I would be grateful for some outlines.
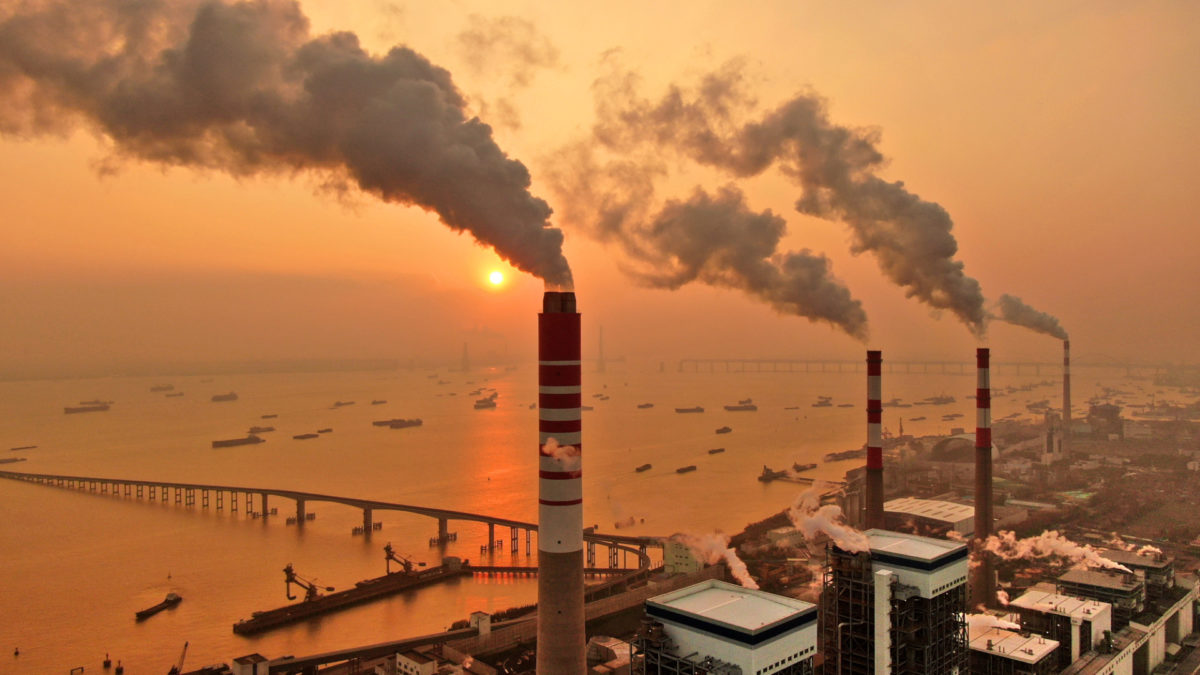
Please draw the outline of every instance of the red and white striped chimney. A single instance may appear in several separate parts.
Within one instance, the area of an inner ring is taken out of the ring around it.
[[[1061,437],[1061,446],[1064,457],[1069,456],[1069,452],[1071,440],[1071,395],[1070,372],[1070,340],[1063,340],[1063,384],[1062,417],[1063,425]]]
[[[544,293],[543,312],[538,316],[539,339],[539,482],[537,674],[544,675],[563,673],[583,673],[587,671],[584,607],[584,578],[581,409],[581,333],[574,292],[548,292]]]
[[[993,566],[991,558],[982,550],[982,542],[992,534],[993,514],[993,485],[990,386],[990,349],[980,347],[977,351],[977,389],[976,393],[977,421],[975,447],[975,513],[974,534],[980,563],[974,567],[975,575],[972,585],[972,606],[984,605],[989,606],[995,604]]]
[[[883,470],[881,420],[882,414],[881,377],[882,364],[881,351],[868,350],[867,355],[867,455],[865,483],[865,527],[869,528],[884,528],[883,491]]]

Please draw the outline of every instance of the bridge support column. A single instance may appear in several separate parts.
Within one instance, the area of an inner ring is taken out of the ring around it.
[[[149,499],[153,501],[156,499],[156,485],[148,485]]]
[[[143,485],[139,484],[136,487],[136,497],[140,499],[141,498],[143,498]]]
[[[296,519],[298,527],[303,527],[306,517],[306,504],[304,499],[297,498],[296,501]]]
[[[525,536],[526,556],[531,555],[531,530],[527,529],[525,531]]]
[[[511,543],[510,552],[515,555],[519,552],[518,539],[519,533],[519,529],[514,526],[510,528],[510,535]]]
[[[216,504],[215,506],[216,510],[223,510],[223,491],[217,490],[215,494],[216,500]]]
[[[495,548],[495,523],[488,523],[488,539],[487,546],[489,552],[493,552]]]
[[[231,491],[230,496],[230,511],[236,513],[238,510],[238,500],[236,491]]]
[[[449,537],[448,526],[448,520],[444,518],[438,518],[438,540],[439,544],[444,545],[447,543]]]
[[[595,542],[591,541],[586,541],[586,566],[590,568],[595,568]]]
[[[195,490],[192,488],[184,488],[184,505],[190,506],[195,504]]]
[[[609,568],[617,568],[619,565],[619,549],[614,545],[609,547]]]
[[[253,513],[253,494],[247,491],[244,495],[244,502],[246,511],[248,514]]]
[[[204,489],[201,492],[201,504],[203,508],[208,508],[210,502],[209,491],[210,490]]]
[[[124,495],[126,496],[130,496],[131,492],[131,485],[127,483],[128,484],[124,484]]]
[[[182,491],[180,487],[175,487],[174,490],[175,503],[181,503],[182,499]]]
[[[269,514],[268,501],[268,494],[264,492],[265,493],[261,493],[262,516],[265,520]]]
[[[364,535],[366,538],[370,538],[373,525],[373,514],[372,509],[368,507],[363,507],[363,525]]]
[[[100,492],[103,493],[107,493],[108,491],[108,483],[106,482],[101,482],[100,485]]]
[[[169,501],[169,487],[164,485],[160,487],[160,493],[161,501],[165,502]]]

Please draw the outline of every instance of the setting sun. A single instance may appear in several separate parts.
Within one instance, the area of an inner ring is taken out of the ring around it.
[[[488,278],[491,284],[497,286],[503,283],[504,279],[504,275],[499,271],[493,271],[489,274]]]

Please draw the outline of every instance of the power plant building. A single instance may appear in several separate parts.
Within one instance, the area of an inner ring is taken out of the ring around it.
[[[1112,570],[1083,570],[1073,569],[1059,576],[1056,583],[1061,594],[1093,599],[1112,605],[1112,622],[1113,630],[1119,630],[1128,625],[1131,619],[1141,613],[1145,606],[1145,585],[1136,575]]]
[[[1175,585],[1173,560],[1161,553],[1153,553],[1139,554],[1133,551],[1108,550],[1099,552],[1102,557],[1120,564],[1130,569],[1140,578],[1144,581],[1147,601],[1152,603],[1169,596],[1171,590]]]
[[[1109,603],[1057,594],[1051,591],[1033,588],[1010,602],[1008,609],[1019,615],[1021,629],[1059,642],[1062,646],[1055,659],[1058,669],[1066,668],[1082,654],[1092,650],[1104,640],[1105,633],[1112,630],[1112,609]]]
[[[963,613],[967,601],[968,549],[963,543],[874,529],[865,532],[870,551],[852,552],[831,544],[828,548],[822,613],[822,645],[826,672],[860,675],[893,673],[899,675],[948,675],[965,672],[968,664],[968,638]]]
[[[1009,630],[994,627],[970,639],[970,675],[1050,675],[1059,671],[1055,655],[1060,644],[1056,641],[1039,635],[1027,635]]]
[[[898,529],[905,525],[914,524],[922,529],[937,533],[952,531],[964,536],[972,535],[974,528],[974,507],[945,501],[922,499],[911,497],[891,499],[884,504],[885,522],[889,529]]]
[[[637,674],[667,674],[762,675],[768,674],[811,675],[817,648],[817,606],[810,603],[714,580],[710,580],[645,600],[645,616],[631,646],[631,672]]]

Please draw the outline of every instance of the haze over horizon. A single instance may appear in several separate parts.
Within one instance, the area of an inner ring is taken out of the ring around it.
[[[981,287],[989,309],[1006,293],[1054,316],[1070,334],[1077,358],[1190,362],[1200,327],[1200,305],[1188,300],[1200,277],[1192,258],[1200,243],[1190,199],[1200,162],[1200,108],[1198,7],[1176,3],[971,6],[935,2],[918,8],[860,4],[833,8],[779,3],[746,13],[715,2],[680,8],[621,4],[603,9],[472,3],[450,8],[373,2],[347,8],[330,0],[300,2],[314,36],[352,30],[373,57],[404,44],[450,74],[470,115],[489,125],[497,146],[529,171],[529,194],[554,209],[548,224],[561,229],[585,322],[584,355],[594,351],[596,327],[605,326],[605,353],[652,360],[710,356],[859,358],[864,344],[841,330],[779,313],[721,272],[670,291],[650,288],[629,275],[629,253],[595,239],[566,217],[572,206],[553,185],[569,148],[591,137],[608,90],[594,85],[615,72],[629,72],[652,102],[735,64],[749,105],[769,111],[803,93],[823,98],[831,123],[870,135],[883,160],[871,170],[948,213],[957,250],[949,253]],[[542,281],[512,268],[492,250],[442,225],[435,213],[382,200],[293,166],[231,176],[215,166],[168,168],[117,154],[110,138],[79,124],[46,136],[0,125],[0,175],[9,188],[0,207],[6,242],[0,253],[0,307],[10,329],[0,336],[0,371],[28,374],[102,371],[132,364],[343,358],[421,358],[454,363],[466,341],[481,361],[491,354],[531,360]],[[893,358],[968,360],[977,343],[991,346],[997,359],[1056,360],[1056,340],[993,320],[982,343],[948,310],[932,310],[889,281],[872,254],[856,254],[843,218],[797,212],[800,191],[785,174],[769,172],[736,180],[748,211],[782,220],[778,252],[809,250],[827,259],[831,280],[845,287],[869,319],[869,344]],[[714,194],[731,180],[718,169],[665,155],[651,171],[657,202],[688,199],[697,185]],[[494,269],[508,277],[500,287],[486,281]]]

